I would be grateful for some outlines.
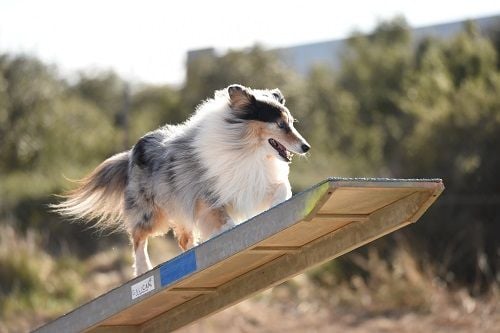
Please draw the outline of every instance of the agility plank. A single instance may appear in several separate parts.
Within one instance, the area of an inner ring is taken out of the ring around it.
[[[259,292],[276,285],[310,268],[332,259],[418,220],[444,189],[441,179],[381,179],[329,178],[275,207],[160,265],[142,275],[39,328],[35,332],[170,332],[226,308]]]

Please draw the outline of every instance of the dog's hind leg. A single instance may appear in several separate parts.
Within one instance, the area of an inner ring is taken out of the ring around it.
[[[152,236],[164,234],[168,232],[169,228],[166,222],[167,218],[164,211],[155,206],[150,210],[146,209],[141,210],[141,215],[136,210],[135,214],[129,214],[127,218],[134,218],[131,225],[129,222],[131,233],[130,231],[134,252],[134,272],[135,276],[142,274],[153,268],[149,258],[147,246],[148,246],[148,238]]]
[[[148,246],[148,238],[152,230],[146,230],[140,227],[142,225],[136,225],[132,232],[132,238],[134,253],[134,276],[137,276],[146,272],[153,268],[149,258],[147,246]]]

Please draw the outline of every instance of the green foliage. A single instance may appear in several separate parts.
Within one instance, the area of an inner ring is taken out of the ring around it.
[[[2,140],[0,147],[0,170],[7,172],[13,170],[27,170],[40,159],[41,155],[42,144],[38,139],[43,133],[47,113],[51,110],[55,101],[61,94],[61,87],[54,77],[54,71],[37,60],[22,56],[15,58],[1,56],[0,61],[1,78],[0,83],[0,121],[0,136]]]
[[[164,86],[142,86],[133,94],[131,103],[130,128],[132,138],[137,139],[144,135],[147,132],[152,130],[165,123],[179,123],[184,121],[188,117],[189,113],[180,107],[180,100],[178,91]]]
[[[27,195],[31,196],[46,195],[62,184],[64,171],[68,177],[80,177],[82,169],[87,170],[104,157],[116,150],[116,130],[111,120],[92,102],[84,100],[73,92],[57,75],[56,71],[35,59],[22,56],[15,58],[4,56],[0,60],[1,80],[4,88],[0,90],[0,116],[0,134],[2,141],[0,148],[0,172],[7,174],[0,187],[0,195],[3,205],[13,204]]]
[[[71,90],[73,91],[84,99],[89,101],[99,108],[101,112],[107,115],[113,120],[120,113],[123,103],[123,98],[125,83],[115,72],[98,72],[93,74],[82,73],[78,81]]]

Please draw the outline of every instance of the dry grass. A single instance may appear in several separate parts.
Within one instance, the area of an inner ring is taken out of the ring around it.
[[[230,331],[235,332],[381,332],[493,332],[500,326],[500,294],[494,285],[488,296],[480,299],[472,298],[465,290],[451,291],[436,279],[431,268],[422,268],[405,246],[398,246],[390,258],[385,258],[373,247],[364,254],[357,252],[350,255],[350,262],[356,266],[357,274],[346,276],[336,261],[320,266],[285,283],[206,319],[180,330],[185,333]],[[82,262],[72,257],[53,258],[43,251],[43,242],[30,231],[26,236],[19,235],[10,227],[0,227],[0,332],[25,332],[127,281],[131,276],[131,264],[130,247],[126,245],[97,254]],[[150,245],[153,262],[157,264],[176,255],[179,251],[175,243],[168,239],[159,238],[152,241]]]
[[[485,333],[497,333],[500,326],[500,309],[498,305],[498,297],[471,300],[474,305],[473,309],[469,306],[462,303],[460,293],[451,295],[446,291],[435,295],[431,309],[427,312],[416,312],[399,308],[398,314],[371,314],[363,308],[352,308],[348,309],[315,302],[305,302],[293,297],[284,302],[278,302],[274,301],[274,291],[260,297],[248,300],[222,312],[180,330],[179,333],[212,333],[226,331],[237,333],[244,333],[255,332],[264,333],[285,332],[289,333],[326,332],[330,333],[341,332],[359,333],[386,332],[397,333],[402,332],[425,333],[429,332],[460,333],[480,332]]]
[[[82,287],[82,279],[84,275],[83,266],[70,257],[63,257],[56,260],[42,250],[39,238],[32,232],[28,232],[26,236],[19,236],[11,226],[1,226],[0,231],[0,315],[2,319],[0,323],[0,331],[24,330],[33,322],[62,312],[68,309],[80,299],[84,293]],[[27,312],[32,316],[26,316]],[[19,320],[20,317],[27,320]]]
[[[24,332],[37,326],[72,309],[76,306],[122,283],[130,278],[130,260],[123,249],[112,249],[92,257],[88,260],[83,262],[74,257],[69,255],[56,258],[49,255],[44,249],[42,237],[29,230],[25,236],[16,232],[13,227],[2,225],[0,229],[0,332]]]
[[[355,254],[350,256],[352,261],[361,268],[361,274],[354,275],[347,279],[340,278],[335,274],[327,274],[324,270],[336,272],[335,262],[321,266],[306,274],[300,275],[288,282],[211,317],[202,320],[178,331],[185,333],[216,333],[231,328],[231,332],[286,332],[290,333],[315,332],[350,332],[354,333],[377,332],[445,332],[453,333],[484,332],[497,332],[500,325],[500,294],[497,287],[493,286],[489,294],[481,298],[474,298],[464,289],[451,291],[434,277],[430,268],[426,270],[420,268],[415,258],[401,245],[396,250],[391,260],[385,260],[375,248],[370,248],[367,255]]]

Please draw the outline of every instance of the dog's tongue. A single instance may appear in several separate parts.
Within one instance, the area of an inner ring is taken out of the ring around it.
[[[270,145],[274,148],[285,161],[290,162],[291,160],[292,154],[281,144],[277,141],[271,138],[269,141]]]

